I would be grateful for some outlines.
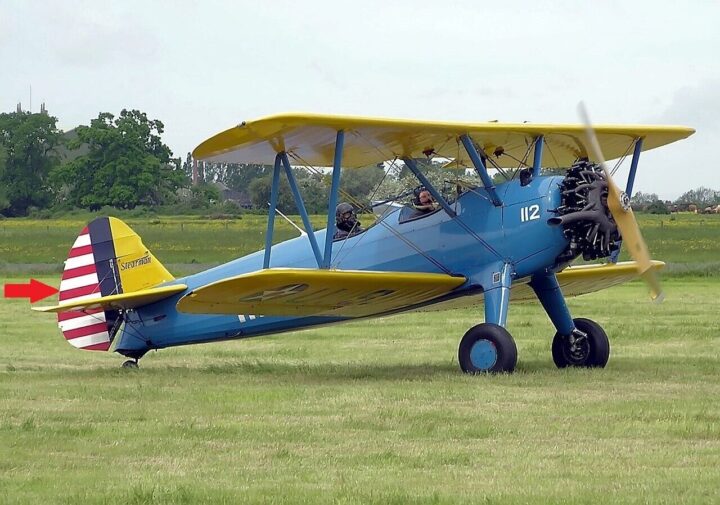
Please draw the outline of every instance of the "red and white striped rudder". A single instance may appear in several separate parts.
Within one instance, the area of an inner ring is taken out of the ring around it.
[[[103,296],[94,256],[89,227],[85,227],[75,241],[66,260],[58,295],[60,303],[94,299]],[[109,350],[111,343],[110,332],[118,316],[117,310],[95,309],[74,310],[58,313],[58,324],[66,340],[75,347],[80,349],[105,351]]]

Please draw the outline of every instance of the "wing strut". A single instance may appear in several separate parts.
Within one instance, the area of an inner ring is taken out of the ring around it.
[[[275,159],[271,197],[270,208],[268,216],[268,224],[266,236],[266,243],[263,268],[269,268],[270,256],[274,228],[274,224],[279,188],[279,174],[281,165],[283,166],[289,184],[298,210],[302,220],[316,260],[318,267],[322,265],[323,261],[314,231],[307,212],[295,178],[292,172],[291,166],[286,151],[278,152]]]
[[[334,212],[337,206],[340,180],[343,146],[344,146],[344,130],[339,130],[336,135],[336,139],[331,188],[329,200],[324,254],[321,268],[328,269],[332,263],[332,245],[335,232],[336,219]]]
[[[275,158],[272,184],[271,191],[271,198],[266,235],[266,239],[264,257],[263,268],[265,269],[269,268],[270,258],[274,228],[275,218],[279,188],[279,178],[281,167],[281,157],[279,152]]]
[[[631,197],[638,164],[639,160],[640,153],[642,150],[643,138],[638,138],[635,143],[634,151],[629,174],[626,187],[626,194]]]
[[[493,203],[497,207],[502,206],[502,202],[495,190],[495,187],[488,173],[485,165],[473,143],[472,139],[467,134],[463,134],[460,138],[478,174],[483,182],[483,184]]]
[[[642,138],[638,138],[635,143],[634,150],[627,182],[625,192],[630,199],[631,197],[635,178],[639,161],[639,157],[642,150],[642,146],[643,142]],[[620,253],[622,242],[622,238],[617,249],[612,254],[609,260],[612,263],[617,263]]]
[[[403,161],[413,173],[421,183],[427,189],[450,217],[455,218],[456,213],[449,205],[445,199],[437,190],[417,167],[417,165],[413,159],[406,157],[402,159]]]
[[[544,137],[545,136],[541,135],[536,138],[535,142],[534,153],[534,157],[532,170],[532,174],[533,178],[540,176],[542,159],[544,143]]]
[[[318,267],[320,267],[322,263],[322,258],[314,231],[305,207],[300,191],[292,171],[286,151],[281,153],[281,158],[291,190],[293,194],[297,208],[300,213],[306,231],[311,244],[312,249],[316,259]]]
[[[502,256],[467,225],[460,218],[455,211],[451,208],[447,202],[437,190],[418,168],[414,160],[406,157],[402,159],[408,167],[418,179],[433,196],[437,202],[441,205],[445,212],[469,234],[481,244],[489,251],[498,257],[502,259]]]

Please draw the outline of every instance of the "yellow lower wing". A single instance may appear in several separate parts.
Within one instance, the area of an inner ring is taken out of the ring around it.
[[[581,265],[569,267],[557,274],[557,278],[565,297],[577,296],[605,289],[639,278],[636,262],[631,261],[614,264],[597,264]],[[420,309],[424,311],[445,310],[472,307],[477,307],[483,300],[483,293],[475,295],[453,299]],[[517,282],[512,285],[510,298],[512,302],[525,301],[537,301],[537,297],[528,283],[530,278]],[[664,268],[665,263],[658,261],[651,261],[650,267],[654,272]]]
[[[129,309],[138,307],[162,300],[187,289],[187,286],[183,284],[177,284],[169,286],[145,289],[138,291],[102,297],[103,296],[92,297],[92,295],[84,299],[67,303],[62,303],[56,306],[38,307],[32,307],[32,310],[43,312],[52,312],[57,313],[75,310],[82,310],[99,308],[112,309]]]
[[[602,264],[580,265],[567,268],[557,274],[558,281],[565,296],[576,296],[604,289],[630,281],[639,277],[637,263],[632,261],[611,264]],[[665,263],[661,261],[651,261],[647,268],[653,271],[658,271],[665,267]],[[511,299],[515,299],[515,293],[513,289]],[[531,293],[533,298],[535,293]],[[529,290],[529,286],[525,285]]]
[[[257,271],[226,279],[196,289],[179,300],[177,307],[179,311],[191,313],[242,314],[292,316],[320,315],[325,316],[359,317],[383,313],[425,302],[446,294],[466,281],[465,277],[455,277],[443,274],[365,271],[298,269],[276,268]]]

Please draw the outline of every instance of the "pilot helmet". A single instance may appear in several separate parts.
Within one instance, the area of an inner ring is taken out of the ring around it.
[[[355,210],[353,206],[348,203],[343,202],[339,204],[336,208],[336,223],[339,225],[343,224],[351,226],[354,226],[357,220]]]

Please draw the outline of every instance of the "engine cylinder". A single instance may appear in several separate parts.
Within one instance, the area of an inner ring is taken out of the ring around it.
[[[609,256],[619,248],[621,239],[615,222],[608,208],[607,202],[608,194],[608,185],[601,167],[586,160],[579,160],[568,170],[564,179],[560,186],[561,196],[561,204],[556,210],[557,216],[549,219],[548,223],[552,225],[562,225],[564,233],[569,242],[568,246],[557,258],[559,264],[568,263],[581,254],[586,261]]]

